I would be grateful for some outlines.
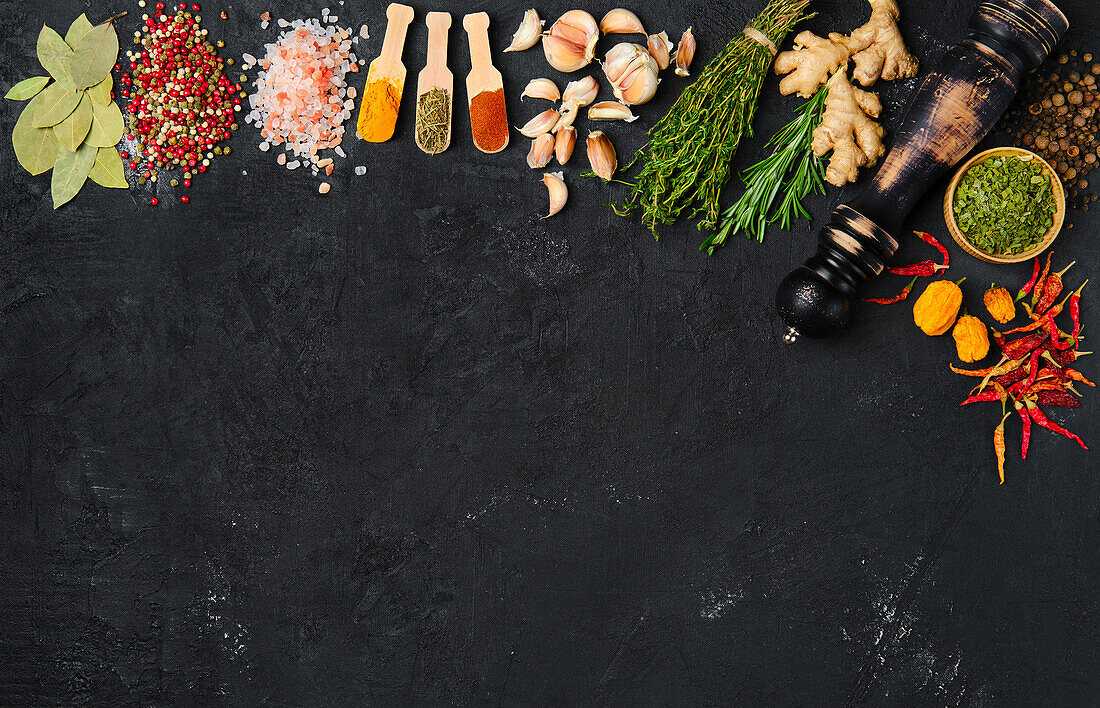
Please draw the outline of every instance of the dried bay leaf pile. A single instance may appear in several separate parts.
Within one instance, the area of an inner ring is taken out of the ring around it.
[[[113,82],[111,71],[118,55],[119,41],[111,20],[94,26],[83,13],[72,24],[64,37],[44,24],[37,41],[37,56],[49,76],[37,76],[20,81],[8,91],[4,98],[28,102],[17,121],[12,134],[12,144],[19,163],[34,176],[52,169],[51,192],[55,209],[72,199],[89,179],[107,188],[128,188],[123,165],[116,147],[124,132],[123,115],[111,97]]]

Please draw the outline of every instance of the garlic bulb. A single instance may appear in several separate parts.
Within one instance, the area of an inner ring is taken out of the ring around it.
[[[657,62],[649,53],[647,49],[639,45],[630,43],[619,43],[607,53],[603,66],[604,71],[612,87],[615,97],[628,106],[643,104],[651,100],[659,83]]]
[[[554,173],[544,173],[542,182],[547,186],[549,201],[549,213],[544,218],[548,218],[560,212],[564,206],[568,198],[568,188],[563,179],[564,175],[562,171]]]
[[[614,101],[603,101],[592,106],[587,113],[590,120],[623,120],[627,122],[633,122],[639,117],[634,115],[628,106],[622,103]]]
[[[685,77],[689,76],[689,68],[693,59],[696,47],[696,41],[690,26],[684,33],[680,41],[676,56],[676,68],[675,73],[679,76]]]
[[[599,27],[604,34],[646,34],[640,20],[632,11],[621,8],[617,8],[608,12],[601,21]]]
[[[555,138],[553,134],[546,133],[534,139],[527,158],[527,163],[530,168],[535,169],[539,169],[545,167],[550,161],[554,154]]]
[[[504,50],[505,52],[526,50],[532,47],[539,41],[544,23],[535,9],[530,9],[525,12],[524,17],[513,36],[510,46]]]
[[[648,50],[651,56],[653,56],[660,70],[667,69],[671,62],[671,55],[673,46],[668,37],[667,32],[663,31],[661,33],[648,36]]]
[[[579,70],[591,62],[595,54],[595,46],[599,36],[599,28],[593,16],[583,10],[571,10],[560,17],[543,37],[542,42],[545,55],[548,62],[555,69],[567,73]]]
[[[576,129],[572,126],[565,126],[557,132],[556,136],[554,153],[555,157],[559,164],[564,166],[569,160],[573,152],[576,140]]]
[[[566,104],[574,104],[578,107],[582,107],[590,105],[595,99],[598,93],[599,87],[598,82],[591,76],[587,76],[579,80],[570,82],[562,95],[562,101]]]
[[[559,100],[561,96],[560,90],[552,80],[544,78],[537,78],[530,81],[521,95],[521,99],[524,97],[529,97],[555,101]]]
[[[594,173],[606,182],[610,180],[617,169],[617,158],[615,150],[607,136],[601,131],[592,131],[587,138],[587,155],[591,166]]]
[[[553,109],[549,109],[537,115],[527,122],[523,127],[519,128],[520,133],[526,137],[531,138],[536,138],[551,131],[559,121],[560,115],[558,111]]]

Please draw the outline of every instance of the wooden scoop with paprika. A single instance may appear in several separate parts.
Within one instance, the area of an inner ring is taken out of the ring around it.
[[[493,66],[488,36],[489,16],[483,12],[465,15],[463,24],[469,39],[471,59],[471,69],[466,82],[470,106],[471,127],[475,146],[484,153],[497,153],[507,147],[509,140],[509,127],[504,96],[502,74]]]

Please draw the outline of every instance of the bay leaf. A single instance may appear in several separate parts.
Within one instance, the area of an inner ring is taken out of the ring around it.
[[[52,168],[59,151],[59,146],[50,128],[39,128],[34,126],[34,115],[42,96],[41,92],[26,106],[16,123],[12,133],[12,143],[18,162],[32,175],[41,174]]]
[[[69,91],[59,81],[47,86],[39,95],[41,101],[35,112],[35,127],[49,127],[57,124],[66,118],[76,109],[82,98],[82,92]]]
[[[19,82],[10,89],[5,95],[5,99],[16,100],[27,100],[33,98],[41,92],[48,83],[51,78],[42,76],[35,76]]]
[[[95,102],[102,106],[106,106],[112,102],[111,95],[113,88],[113,76],[108,76],[102,81],[87,89],[87,91]]]
[[[93,117],[92,99],[84,92],[76,109],[66,118],[52,128],[55,136],[62,147],[70,151],[75,152],[88,135]]]
[[[58,208],[72,199],[80,190],[86,181],[98,153],[98,148],[83,143],[75,152],[60,150],[56,161],[54,165],[51,186],[54,208]]]
[[[57,82],[70,91],[76,90],[71,73],[71,67],[73,52],[71,48],[57,32],[44,24],[37,39],[37,55],[41,64]]]
[[[129,187],[126,178],[122,160],[117,150],[113,147],[100,147],[88,176],[92,180],[102,186],[109,188],[118,188],[125,189]]]
[[[72,48],[93,26],[86,16],[83,12],[70,26],[64,38],[65,42]]]
[[[86,88],[98,83],[108,76],[117,59],[119,48],[118,37],[112,23],[109,22],[90,28],[73,47],[71,65],[72,79],[78,89]]]
[[[113,147],[121,140],[124,130],[124,121],[120,110],[117,105],[112,102],[105,106],[101,106],[93,101],[91,126],[85,139],[89,144],[99,148]]]

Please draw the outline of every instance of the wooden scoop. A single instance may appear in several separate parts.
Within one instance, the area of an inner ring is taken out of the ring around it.
[[[416,142],[422,151],[429,154],[439,154],[449,147],[451,139],[451,121],[453,98],[453,74],[447,67],[448,32],[451,25],[451,15],[446,12],[429,12],[426,18],[426,24],[429,30],[426,66],[418,75],[417,96],[417,121]],[[423,122],[431,120],[422,114],[421,97],[433,89],[443,89],[447,94],[446,109],[446,139],[442,146],[431,149],[423,144],[420,129]]]
[[[414,17],[414,11],[411,7],[397,3],[391,3],[387,10],[388,26],[380,55],[370,64],[358,118],[358,133],[362,139],[372,142],[385,142],[391,138],[396,127],[397,111],[393,113],[392,117],[388,116],[389,122],[382,130],[368,132],[365,128],[366,118],[369,112],[367,100],[370,85],[375,81],[384,80],[390,82],[395,88],[399,102],[407,72],[401,61],[407,30]]]
[[[493,66],[488,36],[489,17],[484,11],[465,15],[463,25],[468,35],[471,58],[471,70],[466,81],[468,98],[471,104],[478,95],[484,92],[493,92],[500,90],[503,97],[503,79],[499,71]],[[474,133],[474,144],[480,150],[487,153],[496,153],[507,147],[509,141],[506,110],[502,98],[500,104],[504,126],[503,139],[501,144],[479,144],[477,132]]]

